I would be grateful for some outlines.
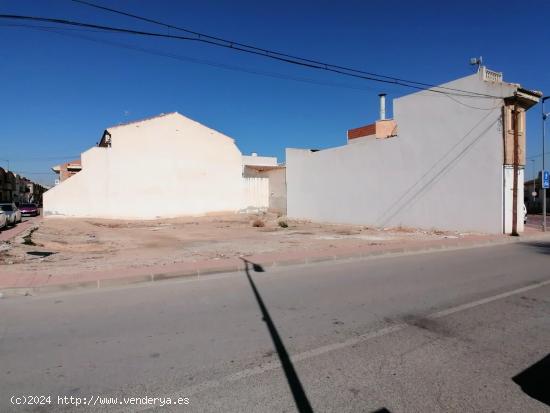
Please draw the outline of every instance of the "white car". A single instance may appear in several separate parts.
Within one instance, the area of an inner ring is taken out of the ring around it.
[[[13,226],[22,221],[21,211],[20,211],[13,201],[12,203],[0,203],[0,210],[2,210],[3,211],[7,218],[7,224]]]
[[[527,222],[527,209],[524,203],[523,205],[523,216],[524,224],[528,223]]]
[[[6,227],[7,225],[7,218],[6,214],[2,211],[0,209],[0,229],[2,229]]]

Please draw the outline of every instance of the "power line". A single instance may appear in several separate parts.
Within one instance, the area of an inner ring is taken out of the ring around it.
[[[157,51],[124,43],[103,40],[87,36],[78,35],[73,33],[67,33],[63,31],[80,31],[98,33],[100,30],[74,28],[63,28],[38,25],[16,24],[0,24],[0,27],[20,27],[33,29],[64,36],[76,38],[98,43],[159,56],[213,67],[263,76],[325,86],[343,88],[363,91],[367,90],[380,92],[382,90],[369,87],[360,87],[352,85],[339,83],[321,81],[312,79],[287,75],[279,73],[248,69],[244,67],[224,64],[217,62],[164,52]],[[445,96],[457,103],[471,109],[486,111],[493,110],[501,105],[497,105],[489,108],[483,108],[467,104],[447,94]],[[388,91],[386,87],[385,91]]]
[[[538,158],[543,156],[542,152],[541,154],[531,155],[533,156],[526,157],[526,159],[530,159],[529,160]],[[545,155],[550,155],[550,152],[545,152],[544,155],[547,156]]]
[[[0,27],[21,27],[33,29],[64,36],[76,38],[117,47],[168,58],[229,70],[236,71],[263,76],[325,86],[334,87],[364,91],[374,91],[381,92],[380,88],[364,87],[356,86],[349,84],[321,81],[308,78],[294,76],[278,73],[246,68],[241,66],[230,65],[208,60],[189,57],[165,52],[157,51],[124,43],[110,41],[69,33],[59,32],[59,30],[68,30],[63,28],[35,25],[27,25],[23,24],[13,25],[6,25],[0,24]],[[90,30],[82,29],[84,31],[99,32]],[[80,30],[75,28],[70,31]]]
[[[398,78],[374,73],[352,68],[337,65],[300,57],[259,47],[222,38],[191,30],[183,27],[170,24],[134,14],[100,5],[83,0],[70,0],[70,1],[91,7],[129,17],[168,28],[182,31],[192,35],[197,36],[195,40],[203,41],[206,39],[214,42],[215,45],[234,49],[247,52],[254,51],[267,57],[276,58],[275,55],[285,59],[292,59],[326,68],[333,68],[356,73],[368,76],[372,76],[387,80],[413,84],[423,87],[419,89],[431,88],[435,88],[468,93],[482,97],[500,98],[499,97],[458,89]],[[239,48],[244,48],[249,50],[243,50]],[[407,87],[413,87],[411,84]]]
[[[491,111],[499,107],[500,106],[498,103],[494,106],[489,108],[483,108],[467,104],[457,99],[450,95],[444,95],[447,97],[457,103],[468,108],[478,110],[487,111]]]
[[[150,32],[124,28],[100,25],[60,19],[15,15],[7,15],[1,14],[0,19],[9,19],[37,21],[82,27],[99,29],[112,32],[172,39],[195,41],[206,43],[217,46],[224,47],[248,53],[262,56],[292,64],[336,73],[347,76],[388,84],[392,84],[435,93],[475,98],[493,98],[500,99],[501,97],[456,89],[458,91],[463,93],[446,92],[438,89],[446,89],[448,88],[437,86],[430,86],[432,89],[411,84],[399,79],[391,80],[384,79],[347,72],[345,70],[358,72],[353,69],[340,69],[336,66],[322,63],[309,63],[306,61],[300,61],[274,55],[270,53],[263,53],[253,50],[248,50],[232,43],[228,45],[220,44],[214,41],[199,37],[195,38],[184,36],[154,32]]]

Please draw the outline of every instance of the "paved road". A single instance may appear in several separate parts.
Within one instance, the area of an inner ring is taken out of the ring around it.
[[[157,408],[152,411],[235,412],[289,412],[296,411],[337,412],[549,412],[549,405],[527,395],[513,379],[522,383],[527,392],[543,400],[528,378],[535,376],[547,387],[550,382],[550,268],[550,244],[516,244],[510,245],[351,262],[282,268],[250,273],[253,285],[244,273],[213,276],[199,281],[180,281],[128,288],[35,297],[5,298],[0,301],[0,411],[140,411],[152,407],[143,405],[86,408],[57,405],[59,395],[87,398],[98,396],[190,398],[188,405]],[[9,403],[11,395],[52,395],[52,406],[17,408]]]

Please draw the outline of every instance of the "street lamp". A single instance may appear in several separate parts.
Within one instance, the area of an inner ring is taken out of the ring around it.
[[[545,159],[545,122],[550,114],[544,111],[544,103],[550,96],[546,96],[541,98],[542,107],[541,112],[542,110],[542,170],[542,174],[541,178],[543,182],[543,222],[543,226],[542,230],[546,232],[546,189],[544,183]]]

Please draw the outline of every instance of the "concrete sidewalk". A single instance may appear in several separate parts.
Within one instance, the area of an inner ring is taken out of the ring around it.
[[[233,272],[244,269],[243,261],[239,256],[219,259],[195,260],[176,264],[134,268],[125,267],[52,276],[52,275],[38,271],[32,274],[3,273],[0,277],[0,291],[4,295],[28,295],[77,289],[93,289],[182,278],[198,278],[209,274]],[[550,234],[531,232],[518,237],[512,237],[504,235],[475,235],[458,239],[451,238],[425,241],[409,241],[388,245],[375,245],[359,247],[338,247],[316,250],[300,250],[250,255],[243,257],[252,262],[260,264],[265,267],[309,264],[317,262],[352,259],[366,259],[384,256],[424,253],[429,252],[470,248],[519,242],[550,241]]]

